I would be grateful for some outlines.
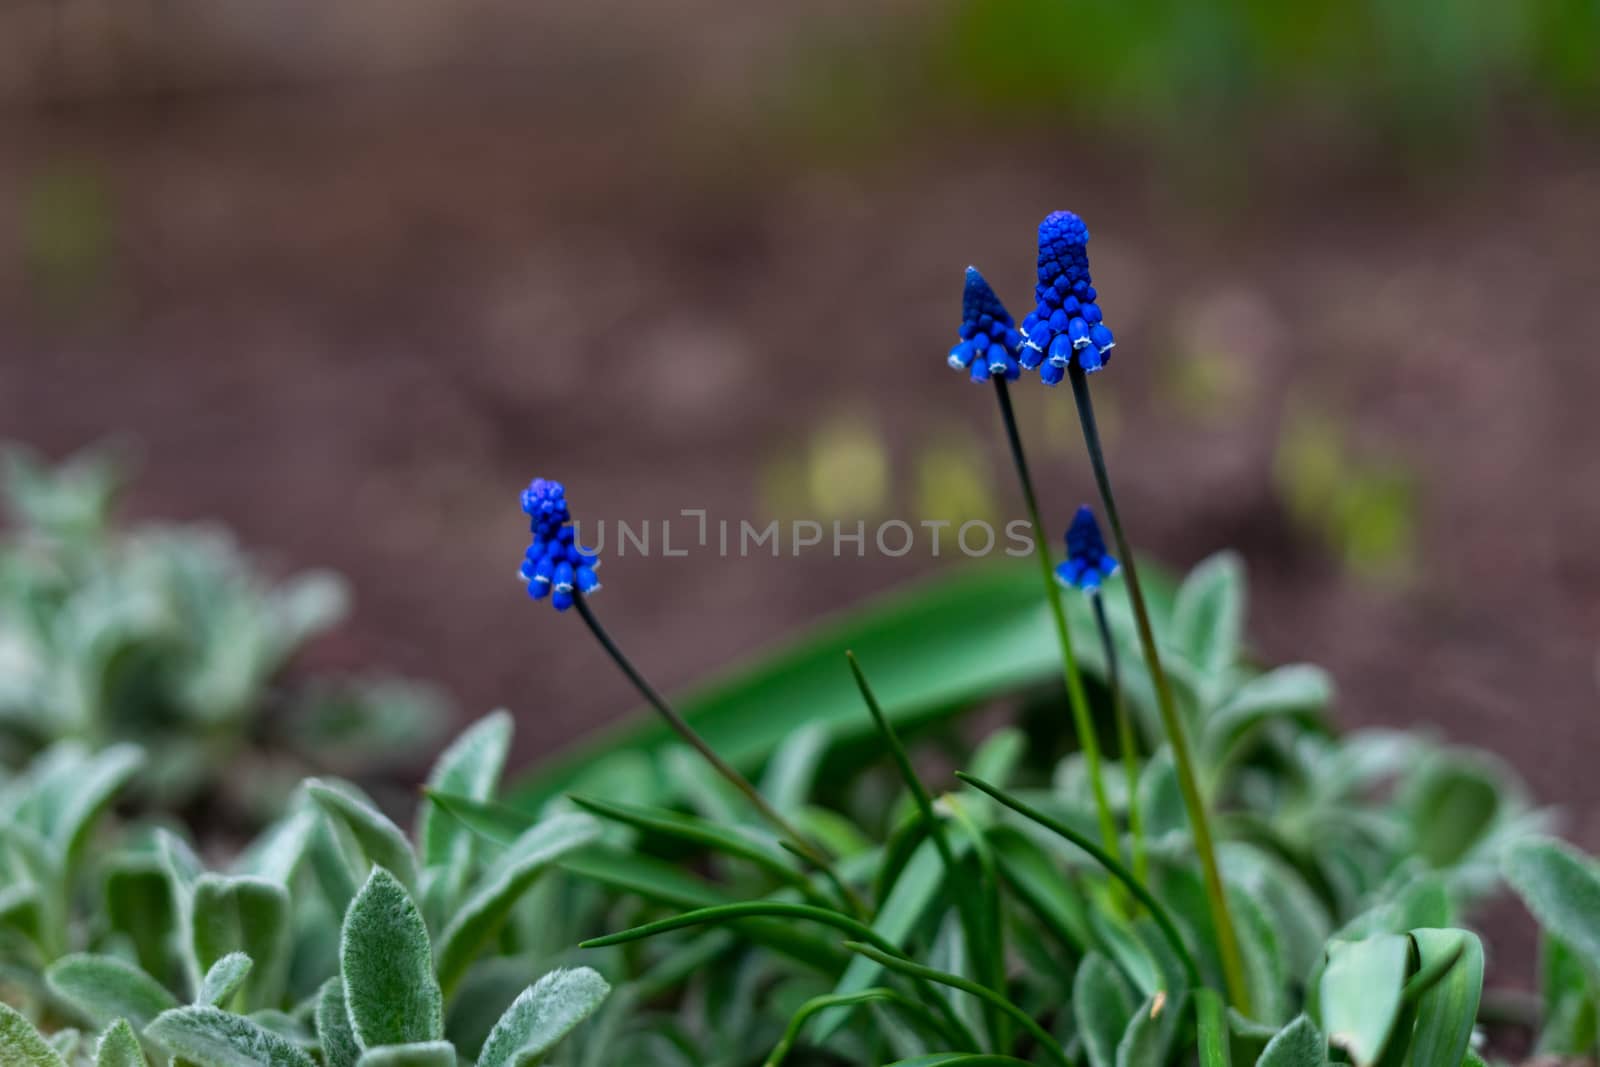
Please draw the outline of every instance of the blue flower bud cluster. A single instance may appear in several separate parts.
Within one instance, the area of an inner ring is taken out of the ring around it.
[[[969,266],[966,271],[962,322],[959,332],[960,341],[950,351],[948,361],[953,369],[969,371],[972,381],[982,383],[997,375],[1016,381],[1021,370],[1016,353],[1023,340],[1013,319],[994,291],[976,268]]]
[[[1114,335],[1104,321],[1090,273],[1087,251],[1089,232],[1081,218],[1071,212],[1059,211],[1049,214],[1039,226],[1035,309],[1026,316],[1020,328],[1024,338],[1020,361],[1025,369],[1039,368],[1041,381],[1052,386],[1061,382],[1074,361],[1087,374],[1103,368],[1115,343]]]
[[[1066,534],[1067,559],[1056,567],[1056,575],[1063,583],[1085,591],[1097,590],[1104,579],[1113,575],[1119,568],[1119,562],[1107,552],[1104,540],[1093,512],[1088,506],[1078,508]]]
[[[595,553],[578,545],[563,485],[558,482],[536,477],[522,493],[522,509],[530,518],[531,543],[526,552],[519,573],[533,599],[549,598],[557,611],[565,611],[574,604],[576,596],[589,594],[600,588],[596,573],[599,563]]]

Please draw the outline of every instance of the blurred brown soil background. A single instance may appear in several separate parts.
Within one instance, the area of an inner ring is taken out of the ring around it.
[[[1345,725],[1420,725],[1503,754],[1590,848],[1600,846],[1600,683],[1600,360],[1600,151],[1582,130],[1520,118],[1432,152],[1376,147],[1351,129],[1279,122],[1242,139],[1199,121],[1172,142],[988,123],[936,101],[894,128],[806,124],[762,93],[797,21],[707,1],[659,7],[553,7],[510,36],[490,3],[457,20],[416,4],[392,36],[361,46],[359,9],[278,19],[291,36],[210,33],[208,50],[174,37],[67,35],[11,11],[0,117],[0,434],[58,455],[112,435],[135,443],[143,464],[127,508],[134,516],[222,519],[284,569],[328,564],[354,579],[357,615],[314,653],[325,665],[389,667],[445,683],[466,713],[512,707],[525,761],[629,709],[634,699],[576,623],[525,601],[514,574],[526,536],[516,494],[533,474],[562,477],[583,517],[658,521],[694,507],[726,519],[923,517],[942,508],[1003,519],[1020,512],[989,395],[945,368],[966,263],[979,263],[1020,318],[1031,296],[1033,227],[1046,211],[1067,206],[1089,219],[1096,278],[1120,346],[1097,386],[1131,529],[1152,555],[1179,568],[1230,545],[1249,563],[1252,637],[1265,660],[1314,660],[1335,673]],[[621,641],[663,688],[681,687],[815,620],[960,558],[904,557],[612,558],[599,607]],[[1059,525],[1092,490],[1066,393],[1031,384],[1020,399],[1050,514]]]

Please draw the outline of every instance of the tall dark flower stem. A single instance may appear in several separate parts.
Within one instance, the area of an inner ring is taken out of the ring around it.
[[[1122,691],[1116,648],[1107,618],[1103,597],[1099,589],[1091,589],[1089,595],[1102,643],[1107,680],[1114,711],[1120,756],[1125,774],[1133,874],[1141,884],[1148,884],[1148,869],[1138,788],[1139,773],[1137,751],[1131,720]]]
[[[1064,677],[1076,732],[1083,751],[1095,800],[1101,834],[1107,852],[1119,854],[1119,837],[1104,786],[1098,740],[1090,714],[1061,598],[1061,590],[1053,572],[1048,535],[1042,521],[1036,495],[1023,448],[1006,378],[996,374],[993,379],[1002,418],[1035,540],[1035,552],[1061,650]]]
[[[748,779],[716,753],[709,745],[649,682],[624,654],[591,610],[586,596],[577,594],[573,604],[600,645],[645,699],[660,715],[681,740],[697,752],[714,770],[739,791],[774,829],[789,849],[822,872],[839,891],[854,910],[861,911],[860,902],[838,876],[826,854],[779,813]]]
[[[1249,1015],[1250,1005],[1243,961],[1215,854],[1215,847],[1204,797],[1201,792],[1183,722],[1179,717],[1169,682],[1163,668],[1138,577],[1136,563],[1117,510],[1097,426],[1086,373],[1074,361],[1068,372],[1086,445],[1107,520],[1116,542],[1143,652],[1155,691],[1164,730],[1172,748],[1179,784],[1191,826],[1196,852],[1200,862],[1230,1001],[1242,1013]]]

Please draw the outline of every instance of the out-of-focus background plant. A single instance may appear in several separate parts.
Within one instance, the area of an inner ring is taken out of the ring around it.
[[[223,826],[229,817],[258,822],[279,809],[287,790],[310,768],[380,775],[425,752],[447,721],[448,704],[433,687],[392,677],[307,674],[290,669],[301,647],[342,620],[349,609],[346,582],[324,571],[273,579],[220,526],[145,523],[125,528],[112,518],[123,469],[109,451],[85,452],[53,469],[17,446],[3,453],[3,499],[13,527],[0,549],[0,766],[17,768],[44,749],[65,742],[87,751],[132,741],[152,756],[133,794],[161,811],[216,803],[207,819]]]

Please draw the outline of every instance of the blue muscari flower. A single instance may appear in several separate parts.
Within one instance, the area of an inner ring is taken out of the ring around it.
[[[563,486],[558,482],[537,478],[521,493],[522,509],[529,516],[532,541],[526,552],[519,574],[533,599],[551,598],[552,605],[560,612],[573,606],[577,594],[586,595],[600,589],[596,573],[599,563],[594,552],[578,545]]]
[[[1048,215],[1039,226],[1035,309],[1026,316],[1020,328],[1024,339],[1019,361],[1025,369],[1039,368],[1042,382],[1052,386],[1061,382],[1074,359],[1086,374],[1103,368],[1115,343],[1113,332],[1106,326],[1091,279],[1086,246],[1090,234],[1082,220],[1072,212],[1060,211]]]
[[[992,376],[1001,375],[1010,380],[1018,379],[1021,369],[1015,354],[1023,341],[1013,319],[991,287],[976,268],[969,266],[966,270],[963,300],[963,319],[959,333],[960,341],[951,349],[948,359],[950,366],[959,370],[969,370],[973,382],[983,383]]]
[[[1066,534],[1067,559],[1056,567],[1056,575],[1061,582],[1085,591],[1098,590],[1103,579],[1113,576],[1119,566],[1118,561],[1108,553],[1099,527],[1092,510],[1087,505],[1078,509]]]

